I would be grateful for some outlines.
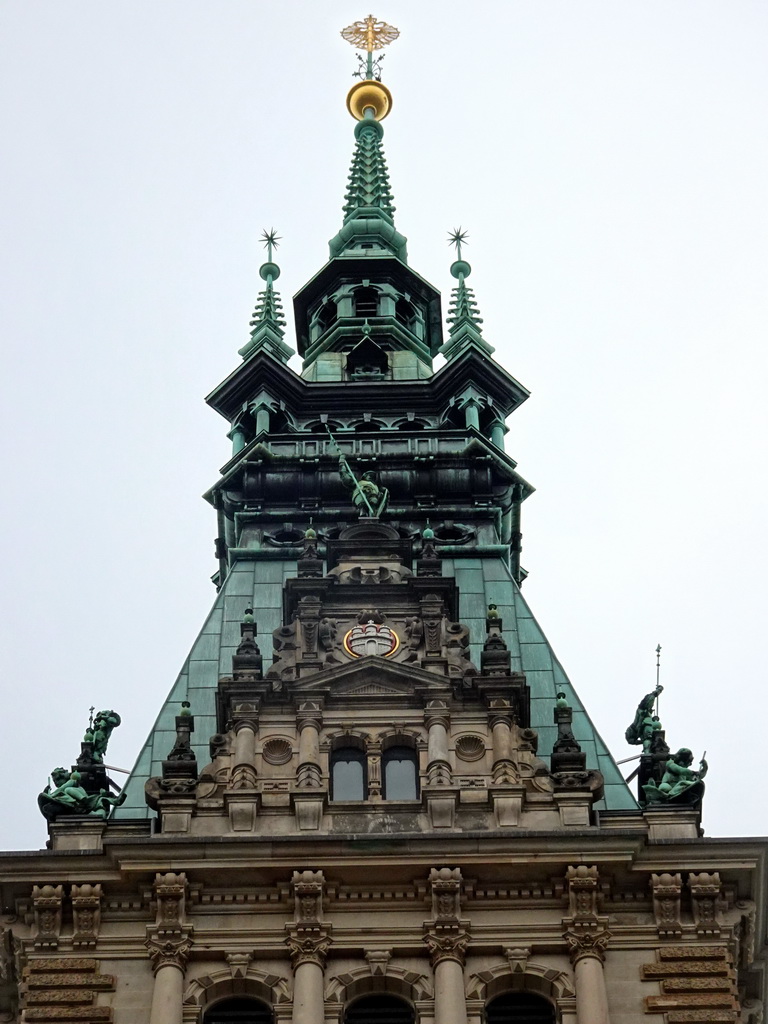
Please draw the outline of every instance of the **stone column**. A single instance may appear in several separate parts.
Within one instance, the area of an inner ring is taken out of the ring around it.
[[[464,981],[465,953],[469,938],[464,922],[460,920],[462,879],[460,869],[431,869],[429,880],[432,896],[433,921],[425,923],[427,930],[424,939],[428,947],[434,972],[435,988],[435,1021],[439,1024],[467,1024],[467,1012]]]
[[[432,828],[448,828],[453,826],[458,795],[458,789],[452,785],[451,769],[448,757],[448,738],[449,714],[447,704],[441,700],[430,700],[425,711],[425,720],[428,730],[428,749],[427,782],[423,789]]]
[[[440,700],[433,700],[428,702],[424,715],[428,731],[428,763],[427,768],[429,784],[450,784],[450,768],[448,744],[448,728],[450,719],[447,704]]]
[[[580,934],[573,932],[566,933],[565,937],[570,947],[571,960],[574,965],[576,996],[576,1012],[577,1024],[610,1024],[603,965],[606,947],[610,936],[607,931],[589,932]]]
[[[153,888],[156,907],[156,924],[148,928],[146,944],[155,976],[149,1024],[183,1024],[183,989],[184,975],[191,945],[192,928],[185,923],[185,904],[187,884],[185,873],[171,873],[157,874]]]
[[[292,961],[294,968],[294,987],[292,1024],[324,1024],[325,1018],[323,988],[323,978],[324,962],[320,948],[309,949],[304,942],[302,949],[292,953]]]
[[[184,974],[189,947],[176,944],[163,944],[150,951],[155,976],[149,1024],[183,1024],[183,994]]]
[[[240,768],[245,768],[248,775],[253,774],[255,783],[255,752],[256,730],[257,721],[255,715],[251,717],[243,717],[234,723],[235,739],[234,761],[236,774]]]
[[[606,928],[607,918],[598,915],[599,879],[597,866],[578,865],[569,867],[566,874],[568,889],[570,916],[563,920],[565,940],[568,946],[575,974],[577,1024],[610,1024],[603,966],[606,947],[611,936]]]
[[[297,770],[297,785],[301,788],[319,788],[321,779],[320,752],[320,730],[322,722],[322,712],[320,702],[312,701],[305,701],[300,704],[297,710],[296,720],[299,733],[299,762]]]
[[[291,797],[295,813],[297,826],[301,830],[316,830],[320,827],[326,790],[322,787],[322,774],[320,760],[320,744],[319,739],[322,720],[322,704],[319,700],[302,701],[297,708],[296,722],[299,735],[299,763],[297,768],[296,785]]]
[[[287,939],[294,973],[294,982],[292,1024],[324,1024],[325,1018],[324,995],[324,973],[330,941],[328,930],[322,924],[324,878],[322,872],[295,871],[292,880],[295,908],[295,918]]]

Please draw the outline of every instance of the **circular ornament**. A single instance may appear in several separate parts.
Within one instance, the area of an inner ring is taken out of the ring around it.
[[[282,738],[274,738],[265,742],[262,752],[265,761],[273,765],[285,764],[291,759],[293,751],[291,743]]]
[[[343,639],[343,647],[349,655],[356,658],[371,655],[389,657],[397,651],[400,645],[399,637],[391,628],[385,625],[375,623],[371,618],[366,624],[355,626],[346,633]]]
[[[478,760],[484,756],[485,752],[485,744],[481,736],[468,734],[460,737],[456,743],[456,753],[463,761],[473,761]]]

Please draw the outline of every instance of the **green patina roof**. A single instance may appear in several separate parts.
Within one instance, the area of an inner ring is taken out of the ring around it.
[[[258,627],[261,648],[267,662],[271,652],[271,631],[282,625],[282,593],[284,581],[297,575],[295,563],[288,560],[239,560],[231,570],[139,756],[128,781],[126,802],[113,813],[116,818],[151,816],[144,800],[144,784],[150,776],[162,775],[162,764],[175,742],[175,718],[182,700],[190,700],[195,718],[195,749],[200,767],[209,762],[208,741],[216,731],[215,697],[219,676],[231,674],[231,659],[240,640],[240,623],[246,608],[252,604]],[[563,689],[573,710],[573,732],[587,756],[588,767],[601,770],[605,779],[605,798],[596,806],[614,810],[635,808],[636,803],[619,770],[502,559],[469,557],[443,560],[443,573],[454,576],[460,591],[460,620],[471,628],[473,660],[479,667],[488,603],[495,603],[503,620],[505,639],[512,655],[512,669],[525,672],[531,693],[531,725],[539,734],[539,757],[548,758],[557,733],[551,714],[557,692]]]
[[[369,117],[355,125],[355,146],[343,208],[344,220],[340,232],[329,241],[331,258],[344,254],[361,253],[381,255],[386,252],[407,263],[406,238],[395,229],[394,222],[395,209],[382,142],[383,128],[379,121]]]

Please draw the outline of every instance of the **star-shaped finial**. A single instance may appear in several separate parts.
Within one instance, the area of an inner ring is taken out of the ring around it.
[[[450,232],[448,238],[448,244],[455,246],[457,253],[457,257],[460,261],[462,257],[461,250],[462,244],[467,244],[468,232],[459,227]]]
[[[268,231],[266,229],[262,231],[261,239],[268,251],[268,258],[271,263],[273,256],[273,249],[277,248],[281,239],[276,233],[276,229],[273,228]]]

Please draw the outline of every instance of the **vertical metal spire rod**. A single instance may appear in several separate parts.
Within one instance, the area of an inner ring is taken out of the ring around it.
[[[661,645],[658,643],[656,650],[656,687],[658,692],[660,680],[660,659]],[[659,715],[659,696],[657,691],[656,704],[656,714]]]

